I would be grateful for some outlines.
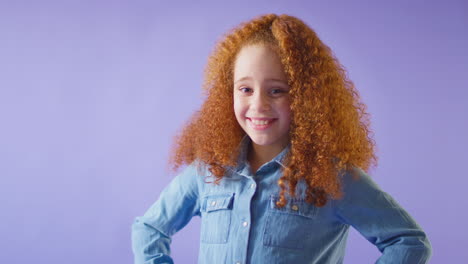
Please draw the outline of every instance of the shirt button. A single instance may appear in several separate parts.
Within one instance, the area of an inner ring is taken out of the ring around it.
[[[248,225],[248,222],[246,221],[245,221],[241,224],[245,227],[249,226]]]
[[[216,205],[216,201],[212,201],[211,204],[211,206],[215,206]]]
[[[237,261],[239,262],[234,263],[237,264],[241,264],[241,262]]]
[[[255,188],[255,183],[252,183],[250,186],[251,189]]]
[[[297,205],[293,205],[291,208],[293,209],[291,210],[297,211],[299,209]]]

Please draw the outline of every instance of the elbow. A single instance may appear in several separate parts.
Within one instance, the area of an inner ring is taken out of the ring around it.
[[[153,227],[149,224],[147,222],[145,218],[143,217],[136,217],[131,225],[131,233],[132,243],[135,250],[137,249],[141,249],[142,245],[147,243],[153,238],[155,234],[160,236],[160,232],[159,232]]]
[[[162,258],[157,254],[161,253],[164,255],[170,255],[170,249],[171,237],[168,236],[163,232],[151,225],[145,217],[136,217],[131,226],[131,234],[132,250],[135,256],[135,263],[142,263],[150,259],[157,258],[157,259]]]
[[[428,238],[425,233],[421,231],[416,235],[414,234],[410,236],[403,236],[393,240],[386,245],[378,249],[384,253],[381,261],[376,263],[416,263],[421,264],[428,263],[433,254],[432,246]]]
[[[422,230],[420,230],[420,234],[416,237],[414,238],[417,238],[415,243],[412,243],[415,250],[414,249],[414,254],[418,254],[421,261],[417,263],[427,263],[432,256],[432,252],[433,252],[431,243],[426,233]]]
[[[143,232],[145,228],[144,223],[140,217],[136,217],[131,225],[131,229],[132,239],[134,239],[140,236]]]
[[[146,257],[145,259],[144,248],[145,246],[143,240],[144,240],[143,236],[142,227],[142,223],[139,217],[136,217],[133,222],[131,226],[131,239],[132,251],[134,255],[134,263],[145,263]]]
[[[144,236],[145,232],[143,223],[139,217],[136,217],[133,222],[131,226],[131,236],[132,248],[133,252],[135,255],[139,254],[144,245]]]
[[[422,249],[423,253],[423,257],[427,263],[432,256],[433,252],[432,246],[427,236],[425,235],[422,239],[422,245],[423,243]]]
[[[409,250],[407,251],[405,260],[406,259],[411,262],[409,263],[428,263],[431,257],[432,257],[433,251],[432,246],[427,236],[423,231],[422,235],[417,238],[414,242],[411,243],[411,242],[407,245]]]
[[[143,223],[141,217],[137,216],[139,217],[135,217],[131,225],[132,232],[134,232],[134,230],[138,229]]]

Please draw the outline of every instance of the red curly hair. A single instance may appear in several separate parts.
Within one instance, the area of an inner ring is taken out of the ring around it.
[[[353,84],[348,78],[345,70],[334,56],[330,48],[322,43],[315,32],[302,21],[294,16],[269,14],[241,24],[228,33],[217,45],[209,58],[205,73],[204,88],[206,99],[200,110],[194,114],[175,140],[170,161],[174,169],[197,160],[206,165],[218,184],[225,174],[227,166],[237,166],[238,146],[245,133],[236,120],[233,107],[233,68],[236,57],[241,48],[247,45],[258,44],[270,45],[277,52],[284,67],[290,88],[291,110],[291,124],[290,131],[291,147],[286,159],[283,175],[278,181],[281,196],[276,206],[283,207],[287,201],[286,194],[296,196],[296,187],[299,180],[304,180],[307,186],[306,201],[320,207],[325,205],[329,199],[341,199],[342,193],[338,173],[343,170],[352,172],[353,167],[358,167],[366,171],[372,166],[376,166],[375,143],[371,136],[370,117]]]

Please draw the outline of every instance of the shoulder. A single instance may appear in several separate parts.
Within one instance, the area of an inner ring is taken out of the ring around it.
[[[173,179],[171,184],[175,185],[182,192],[196,195],[200,192],[203,187],[203,183],[208,174],[207,166],[202,163],[198,161],[195,161],[178,170],[178,171]]]
[[[342,172],[338,175],[343,190],[347,190],[356,188],[363,187],[363,185],[374,188],[380,188],[375,181],[371,178],[370,174],[365,171],[359,167],[354,166],[347,170]]]
[[[362,169],[358,167],[352,167],[351,169],[343,172],[339,174],[339,178],[343,194],[342,199],[336,201],[338,205],[343,204],[347,204],[354,203],[358,201],[362,202],[366,201],[370,203],[377,200],[382,199],[388,198],[388,194],[384,192],[374,179],[366,172]]]
[[[205,176],[210,174],[208,169],[208,165],[207,165],[201,161],[195,160],[189,164],[181,167],[178,171],[176,177],[187,178],[192,178],[194,179]]]

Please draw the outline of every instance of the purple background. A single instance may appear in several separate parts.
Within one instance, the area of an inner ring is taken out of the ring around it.
[[[378,184],[395,198],[417,221],[427,233],[433,246],[432,263],[455,263],[468,258],[466,225],[467,213],[468,113],[468,5],[466,1],[257,1],[186,1],[88,1],[1,1],[0,7],[0,263],[132,263],[130,226],[135,216],[142,215],[173,176],[167,168],[166,162],[173,135],[200,104],[202,75],[208,54],[222,34],[234,26],[257,15],[271,12],[295,15],[308,23],[331,48],[349,72],[371,114],[380,159],[378,168],[370,173]],[[194,218],[187,227],[174,236],[172,246],[175,263],[197,263],[200,218]],[[349,238],[345,263],[373,263],[381,253],[352,228]]]

